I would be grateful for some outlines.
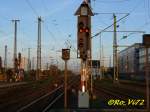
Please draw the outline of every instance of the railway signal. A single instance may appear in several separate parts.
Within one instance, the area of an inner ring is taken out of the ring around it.
[[[66,111],[67,107],[67,62],[70,58],[70,49],[62,49],[62,58],[65,62],[65,72],[64,76],[65,74],[64,79],[64,107]]]
[[[80,6],[76,12],[75,13],[76,16],[78,16],[78,20],[77,25],[78,29],[77,34],[77,44],[78,52],[77,57],[82,59],[85,60],[88,58],[88,52],[86,51],[90,50],[91,46],[90,40],[92,39],[90,39],[91,35],[91,16],[93,16],[94,15],[91,10],[90,6],[84,1]]]
[[[87,64],[88,60],[92,60],[90,59],[91,57],[91,16],[94,16],[90,7],[87,1],[85,0],[84,0],[82,4],[80,6],[75,13],[78,19],[77,22],[77,53],[77,58],[80,58],[81,60],[81,90],[79,90],[78,103],[79,108],[88,108],[89,106],[89,96],[88,89],[87,84],[86,86],[88,80],[87,77],[89,75],[88,72],[88,66]],[[91,78],[92,80],[92,75]],[[92,90],[91,93],[92,95]]]
[[[70,49],[62,49],[62,59],[66,61],[70,59]]]

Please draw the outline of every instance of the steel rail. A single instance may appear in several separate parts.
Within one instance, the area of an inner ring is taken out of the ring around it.
[[[52,94],[64,86],[62,85],[60,86],[51,92],[48,93],[42,96],[28,104],[22,107],[18,110],[16,111],[19,112],[20,112],[28,108],[39,101],[48,96]]]
[[[64,92],[62,93],[51,102],[42,112],[47,112],[53,104],[63,96]]]
[[[64,92],[63,90],[63,93],[62,93],[58,96],[47,106],[46,107],[42,112],[47,112],[54,103],[58,100],[60,99],[58,98],[61,98],[63,96]],[[76,80],[73,80],[70,82],[75,82],[73,83],[71,83],[71,85],[68,85],[70,86],[66,89],[69,90],[67,89],[71,88],[72,85],[75,85],[73,84],[76,83]]]
[[[64,84],[60,85],[59,87],[52,91],[40,97],[28,104],[24,106],[17,110],[17,112],[21,112],[25,110],[26,109],[27,109],[41,100],[53,94],[59,90],[63,88]],[[50,108],[50,106],[54,104],[64,93],[63,91],[62,94],[58,96],[53,100],[52,99],[51,103],[42,111],[46,110],[44,111],[48,110],[46,108]],[[74,81],[75,83],[75,80],[72,80],[70,81],[71,85],[67,88],[69,88],[74,84],[72,82]]]

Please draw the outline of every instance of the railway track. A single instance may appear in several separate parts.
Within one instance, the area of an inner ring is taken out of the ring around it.
[[[28,104],[18,109],[17,112],[31,112],[32,109],[32,112],[34,111],[39,112],[46,112],[51,109],[51,108],[59,99],[63,97],[64,93],[63,87],[65,86],[62,84],[61,85],[52,91],[42,96]],[[68,83],[69,86],[68,87],[69,90],[74,84],[75,86],[75,82],[76,84],[78,79],[79,81],[79,78],[77,77],[73,77]]]
[[[28,83],[26,82],[16,82],[14,83],[6,83],[0,84],[0,89],[2,89],[14,87],[25,85]]]
[[[28,104],[34,100],[44,95],[50,91],[51,91],[56,88],[56,84],[57,86],[63,83],[63,77],[58,77],[57,76],[57,80],[55,80],[56,78],[52,77],[46,80],[34,81],[33,81],[26,84],[14,86],[6,88],[6,87],[2,89],[0,89],[0,112],[15,112],[21,107]]]
[[[102,84],[103,85],[101,85],[97,83],[96,82],[95,86],[96,84],[95,89],[97,89],[101,91],[107,91],[109,95],[110,94],[113,93],[112,94],[116,94],[116,96],[117,98],[118,95],[123,96],[125,96],[129,98],[138,98],[145,97],[143,96],[144,94],[139,96],[137,93],[136,88],[135,87],[131,89],[129,86],[129,88],[127,87],[125,88],[124,86],[120,85],[111,86],[110,84],[110,86],[106,86]],[[111,93],[109,93],[110,91]],[[115,96],[115,95],[112,95],[114,96]]]
[[[128,109],[126,110],[131,109],[129,110],[136,109],[140,109],[136,112],[140,112],[141,109],[145,110],[143,109],[147,108],[145,106],[146,102],[143,97],[144,96],[139,96],[135,94],[134,95],[129,93],[132,93],[128,91],[129,92],[122,91],[119,89],[109,88],[98,85],[96,86],[94,86],[94,90],[96,94],[100,99],[101,97],[102,103],[103,101],[102,105],[103,104],[105,108],[103,109]],[[137,106],[133,105],[135,106],[129,105],[128,107],[128,104],[127,105],[127,106],[122,106],[114,105],[116,106],[112,105],[110,105],[112,106],[108,105],[108,101],[112,99],[115,100],[126,101],[124,102],[129,103],[128,102],[130,98],[131,100],[134,99],[134,100],[139,99],[144,100],[144,105],[140,106]],[[132,111],[134,112],[134,110]]]
[[[124,93],[120,91],[116,90],[114,90],[106,88],[100,87],[102,88],[94,87],[96,91],[100,93],[101,92],[105,94],[105,96],[108,96],[108,98],[114,98],[118,99],[116,98],[120,99],[133,98],[137,98],[127,93]]]

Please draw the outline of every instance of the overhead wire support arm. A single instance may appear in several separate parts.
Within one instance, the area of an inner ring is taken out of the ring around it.
[[[106,30],[114,25],[114,23],[110,25],[99,32],[97,33],[93,36],[90,38],[93,38],[97,36]],[[116,23],[120,22],[120,21],[130,15],[130,13],[127,13],[125,16],[116,21]]]
[[[129,31],[116,31],[117,32],[126,32],[139,33],[145,33],[145,31],[136,31],[133,30]],[[110,33],[115,31],[104,31],[102,32],[110,32]]]
[[[117,13],[94,13],[94,15],[103,14],[130,14],[128,13],[121,13],[115,12]]]

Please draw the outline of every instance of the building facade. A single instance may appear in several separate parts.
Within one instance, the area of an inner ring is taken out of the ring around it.
[[[143,73],[144,71],[145,64],[146,54],[145,48],[140,48],[139,51],[139,71]],[[148,61],[150,64],[150,48],[148,48]]]
[[[140,67],[139,59],[139,55],[140,49],[142,45],[141,43],[136,43],[134,44],[129,47],[125,49],[120,52],[119,52],[118,56],[119,66],[119,73],[121,74],[125,74],[134,75],[139,73],[139,65]]]

